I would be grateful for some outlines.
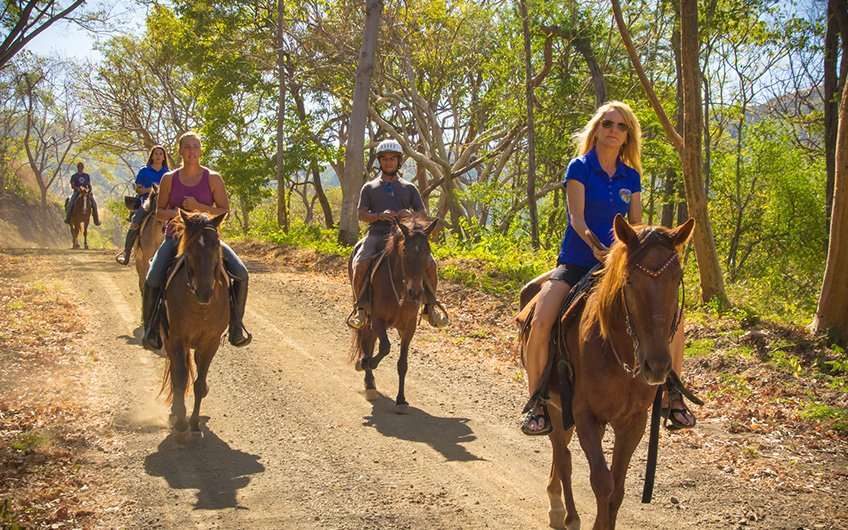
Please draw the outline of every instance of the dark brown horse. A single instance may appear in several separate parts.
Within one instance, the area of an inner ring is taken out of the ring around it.
[[[167,326],[163,326],[164,347],[167,353],[167,362],[163,376],[162,391],[170,384],[167,397],[171,402],[170,424],[178,434],[184,435],[189,425],[186,419],[185,397],[191,385],[191,380],[196,366],[196,377],[193,382],[194,392],[194,406],[190,421],[191,433],[200,433],[199,416],[201,401],[208,394],[207,376],[210,365],[229,323],[229,300],[227,279],[224,267],[218,229],[226,214],[211,217],[202,213],[190,214],[180,210],[175,223],[176,232],[180,237],[177,255],[182,264],[169,279],[164,296],[167,309]]]
[[[79,235],[82,231],[84,243],[84,248],[88,250],[87,235],[87,231],[92,212],[92,205],[90,195],[90,188],[80,185],[77,199],[74,204],[70,217],[70,227],[73,249],[79,249]]]
[[[390,342],[386,331],[392,327],[397,330],[401,338],[400,354],[397,364],[399,379],[396,407],[398,412],[405,412],[408,406],[404,391],[409,346],[416,330],[419,311],[423,300],[425,269],[432,257],[429,242],[430,235],[438,223],[438,219],[431,220],[421,214],[398,222],[395,229],[388,239],[384,256],[375,258],[371,271],[372,307],[369,324],[353,333],[352,359],[356,364],[356,370],[364,370],[366,398],[371,401],[378,398],[373,371],[390,350]],[[352,281],[352,256],[356,253],[355,248],[348,262],[349,277]],[[374,347],[379,338],[379,353],[374,357]]]
[[[556,411],[550,415],[554,429],[550,436],[554,454],[547,488],[550,504],[549,518],[551,527],[572,529],[580,528],[580,519],[576,511],[571,484],[571,456],[568,445],[576,428],[581,446],[589,462],[591,485],[598,504],[594,529],[615,529],[616,518],[624,495],[625,479],[630,460],[645,431],[648,410],[657,392],[657,386],[665,382],[673,364],[669,344],[678,320],[678,289],[682,281],[681,253],[693,230],[694,223],[691,219],[673,230],[650,226],[633,228],[621,215],[613,221],[616,241],[611,248],[596,284],[589,294],[576,301],[577,305],[563,316],[557,342],[566,346],[551,354],[571,368],[573,396],[572,407],[574,427],[564,428],[558,370],[551,370],[550,403]],[[611,470],[607,464],[601,443],[607,425],[612,426],[615,436]]]
[[[139,289],[143,294],[143,286],[149,267],[150,261],[164,239],[163,224],[161,220],[156,216],[157,206],[157,196],[158,190],[150,193],[144,205],[149,212],[143,221],[139,229],[139,234],[134,245],[133,252],[139,283]]]

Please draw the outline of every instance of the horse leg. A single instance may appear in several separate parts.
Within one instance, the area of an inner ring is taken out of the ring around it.
[[[86,222],[83,227],[84,247],[84,249],[89,249],[89,247],[87,241],[87,235],[88,223]]]
[[[70,228],[70,229],[72,240],[72,249],[77,249],[79,248],[78,237],[78,230],[75,230],[76,226],[75,228],[72,224]]]
[[[375,384],[375,380],[371,366],[371,359],[376,339],[373,331],[363,328],[357,332],[357,338],[360,342],[360,347],[362,351],[362,356],[361,363],[365,373],[364,380],[366,399],[370,401],[376,400],[379,396]]]
[[[386,324],[384,320],[380,319],[375,319],[372,323],[372,329],[374,333],[379,339],[379,347],[378,354],[370,359],[370,365],[371,369],[376,369],[382,359],[388,355],[390,351],[391,343],[387,335]]]
[[[197,369],[197,373],[194,385],[194,405],[192,415],[190,419],[190,427],[193,432],[200,432],[199,419],[200,408],[202,400],[208,393],[207,377],[209,368],[218,346],[218,340],[213,343],[208,345],[204,344],[202,348],[195,349],[195,362]]]
[[[175,432],[183,432],[187,430],[188,426],[186,418],[185,395],[186,386],[188,382],[188,361],[186,353],[187,351],[183,344],[172,344],[167,345],[167,349],[170,359],[170,371],[172,396],[171,415],[172,427]]]
[[[408,404],[405,398],[405,379],[408,367],[408,353],[410,344],[415,330],[413,326],[412,331],[401,334],[400,355],[397,364],[397,368],[399,381],[398,388],[398,393],[396,399],[396,405],[398,412],[406,412]]]
[[[590,469],[590,482],[596,499],[597,509],[596,519],[593,526],[594,530],[610,530],[609,512],[610,500],[614,487],[614,482],[603,452],[602,441],[605,425],[597,421],[591,413],[584,413],[575,415],[575,423],[580,444],[587,458]]]
[[[614,483],[614,488],[610,500],[610,528],[615,528],[617,514],[623,500],[626,476],[631,458],[644,433],[647,417],[647,412],[641,412],[630,422],[615,429],[615,437],[612,464],[612,472]]]
[[[552,392],[551,399],[553,403],[551,418],[553,431],[549,436],[551,442],[553,456],[547,490],[550,503],[549,523],[552,528],[564,528],[570,530],[579,530],[581,521],[576,509],[571,481],[572,471],[571,453],[568,446],[574,431],[573,427],[565,431],[562,420],[560,398],[558,394]],[[565,505],[563,506],[562,497],[563,489],[565,493]]]

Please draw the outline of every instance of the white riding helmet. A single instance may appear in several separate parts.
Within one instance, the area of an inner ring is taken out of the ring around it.
[[[377,147],[375,151],[375,156],[378,157],[383,153],[395,153],[403,157],[403,150],[399,142],[393,139],[387,139],[380,142]]]

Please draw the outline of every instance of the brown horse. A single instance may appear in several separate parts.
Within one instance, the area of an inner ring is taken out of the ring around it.
[[[79,249],[79,235],[82,231],[84,242],[84,248],[88,250],[87,235],[87,231],[92,212],[92,205],[90,195],[90,188],[83,186],[79,186],[78,196],[70,216],[70,227],[73,249]]]
[[[152,191],[146,200],[145,207],[149,211],[139,228],[139,234],[134,245],[133,252],[139,283],[139,288],[142,293],[145,279],[150,265],[150,261],[164,239],[163,222],[156,216],[157,206],[157,191]]]
[[[199,417],[201,402],[208,392],[207,376],[210,365],[229,323],[229,294],[218,229],[226,214],[211,217],[203,213],[190,214],[180,210],[175,220],[175,230],[180,239],[177,255],[180,266],[170,277],[165,289],[164,297],[167,310],[167,325],[163,325],[164,348],[168,354],[161,391],[170,383],[168,398],[171,402],[170,424],[178,434],[184,435],[189,427],[186,418],[185,397],[191,385],[192,365],[196,366],[196,377],[193,382],[194,392],[194,406],[190,421],[191,432],[200,434]]]
[[[374,400],[380,397],[376,389],[373,371],[390,350],[390,343],[386,331],[392,327],[397,330],[401,339],[400,354],[397,364],[399,379],[396,407],[398,412],[405,412],[408,406],[404,391],[409,346],[416,330],[419,311],[423,300],[425,271],[427,263],[432,259],[429,242],[430,235],[438,223],[438,219],[431,220],[421,214],[398,222],[396,228],[388,238],[384,255],[376,258],[371,270],[372,308],[369,325],[353,332],[352,360],[356,363],[356,370],[364,370],[366,399]],[[356,252],[355,248],[348,262],[349,280],[353,278],[352,259]],[[373,357],[375,343],[379,339],[379,353]]]
[[[611,248],[596,284],[589,294],[577,299],[572,309],[565,313],[556,329],[559,347],[553,364],[571,368],[551,371],[550,404],[559,412],[550,414],[554,430],[550,435],[553,457],[547,488],[550,504],[550,525],[555,528],[578,529],[580,525],[571,485],[571,455],[568,445],[576,428],[580,444],[589,462],[591,484],[597,503],[596,530],[614,528],[624,493],[625,478],[631,457],[644,433],[648,410],[657,393],[657,386],[665,382],[673,364],[669,344],[680,319],[678,293],[683,274],[680,255],[692,232],[695,221],[691,219],[673,230],[654,226],[638,227],[638,232],[620,215],[613,221],[616,241]],[[573,426],[566,429],[563,422],[562,401],[559,390],[560,374],[571,373]],[[607,424],[612,426],[615,436],[611,471],[607,464],[601,443]],[[565,507],[562,497],[565,490]]]

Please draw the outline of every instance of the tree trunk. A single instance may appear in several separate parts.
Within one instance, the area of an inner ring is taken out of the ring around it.
[[[844,83],[839,107],[837,139],[835,146],[835,170],[833,204],[829,236],[828,253],[822,289],[812,327],[815,332],[826,332],[835,340],[844,344],[848,339],[848,278],[845,273],[848,269],[848,83]]]
[[[665,199],[662,209],[660,225],[671,228],[674,221],[675,206],[678,200],[677,189],[676,185],[678,177],[674,168],[670,167],[666,169],[666,174],[663,188]]]
[[[525,0],[518,0],[518,6],[522,24],[525,58],[525,81],[528,137],[528,177],[526,195],[527,197],[531,231],[531,243],[534,249],[540,249],[538,227],[538,216],[535,195],[536,168],[535,153],[534,101],[532,79],[533,81],[531,41],[527,8]]]
[[[357,209],[358,194],[364,182],[364,139],[369,106],[369,97],[372,71],[374,66],[379,25],[383,7],[383,0],[367,0],[365,25],[355,78],[355,84],[348,136],[345,154],[345,177],[342,183],[342,207],[340,217],[339,242],[351,245],[357,241],[359,231]]]
[[[284,164],[285,148],[285,133],[284,129],[286,88],[285,58],[283,48],[284,0],[277,0],[277,12],[276,61],[278,80],[278,102],[276,132],[276,145],[277,149],[276,164],[277,198],[277,224],[288,232],[289,226],[286,197],[287,189]]]
[[[701,141],[703,132],[702,128],[701,85],[699,61],[698,12],[697,0],[680,0],[681,32],[681,57],[683,80],[683,130],[684,148],[681,154],[688,211],[697,223],[694,238],[694,244],[699,267],[702,301],[717,299],[722,306],[728,304],[712,230],[707,209],[707,200],[702,175]]]
[[[318,201],[321,206],[324,218],[325,227],[332,230],[334,223],[332,209],[326,196],[320,177],[320,168],[317,160],[313,158],[310,162],[310,168],[312,175],[313,184]],[[305,126],[307,126],[307,116],[300,86],[296,84],[292,84],[291,88],[292,96],[295,101],[298,117]],[[320,143],[320,138],[315,138],[316,143]]]

